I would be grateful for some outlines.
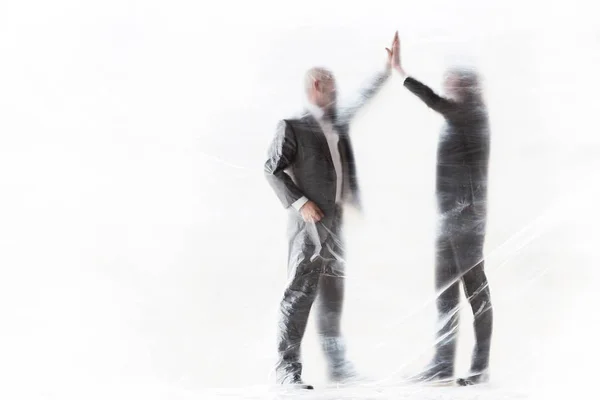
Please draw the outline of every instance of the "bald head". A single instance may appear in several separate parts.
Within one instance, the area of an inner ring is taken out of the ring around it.
[[[308,101],[313,104],[325,110],[335,107],[336,97],[336,85],[334,76],[332,72],[325,68],[319,67],[313,67],[306,72],[305,77],[305,90]]]

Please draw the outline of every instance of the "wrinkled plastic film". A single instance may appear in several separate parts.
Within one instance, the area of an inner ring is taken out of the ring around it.
[[[341,2],[332,8],[311,0],[296,7],[248,4],[224,5],[221,16],[189,0],[163,7],[139,2],[133,8],[119,1],[75,8],[65,3],[8,6],[0,44],[8,61],[1,64],[0,161],[6,173],[0,174],[1,320],[0,398],[295,399],[565,399],[594,390],[599,338],[597,245],[599,241],[600,139],[596,110],[598,52],[595,14],[580,4],[546,7],[468,4],[386,4],[386,11]],[[306,70],[326,71],[335,84],[335,93],[323,107],[308,107]],[[400,29],[403,72],[382,68],[395,28]],[[300,208],[305,198],[324,215],[315,223]]]
[[[488,167],[490,149],[489,124],[476,72],[467,70],[453,70],[448,76],[455,99],[441,97],[427,86],[411,77],[404,79],[404,85],[429,107],[443,116],[446,122],[438,144],[436,187],[439,221],[435,250],[436,305],[438,316],[434,358],[422,373],[413,378],[424,381],[453,379],[454,368],[459,320],[458,316],[461,282],[473,312],[476,341],[468,380],[462,382],[477,383],[487,379],[493,324],[491,295],[484,268],[483,249],[485,240]],[[320,339],[326,342],[344,341],[341,331],[341,304],[343,300],[343,276],[333,278],[327,269],[334,265],[334,270],[343,271],[345,262],[331,247],[331,243],[342,252],[342,208],[337,197],[335,206],[329,206],[331,199],[322,194],[332,192],[328,172],[349,175],[354,185],[343,189],[359,194],[349,136],[343,137],[345,145],[327,149],[318,146],[326,134],[322,115],[311,113],[296,119],[282,121],[265,168],[268,179],[279,198],[287,205],[300,195],[312,192],[316,203],[326,210],[324,220],[316,223],[301,220],[300,213],[290,212],[290,225],[296,225],[296,235],[290,246],[289,272],[291,277],[281,305],[279,360],[277,368],[279,383],[301,383],[302,368],[299,350],[312,304],[317,296],[321,298],[317,319]],[[324,350],[329,364],[330,376],[345,379],[357,378],[343,350],[333,355],[329,347]],[[339,115],[352,115],[372,97],[389,77],[389,72],[361,93],[361,101],[348,112],[340,111]],[[331,117],[333,130],[347,133],[351,119],[335,119],[335,112]],[[342,169],[331,163],[322,163],[333,157],[341,158],[345,165]],[[336,285],[328,285],[328,279],[338,279]],[[344,365],[349,371],[340,370],[336,365]],[[320,253],[326,249],[330,260]],[[327,327],[332,319],[336,329]],[[273,166],[286,169],[283,173]],[[315,252],[306,252],[313,247]]]

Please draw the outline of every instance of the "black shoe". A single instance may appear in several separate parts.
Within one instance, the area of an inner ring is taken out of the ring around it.
[[[312,385],[305,384],[301,378],[300,374],[293,374],[286,377],[279,382],[283,385],[288,386],[298,389],[312,390],[314,389]]]
[[[460,386],[469,386],[473,385],[482,384],[489,382],[489,373],[485,371],[484,372],[472,373],[467,377],[463,378],[459,378],[456,383]]]
[[[291,386],[296,388],[303,389],[312,390],[313,386],[304,383],[301,378],[302,371],[302,367],[301,363],[297,362],[288,362],[280,361],[276,368],[276,379],[277,383],[286,386]]]
[[[415,382],[440,383],[449,382],[453,380],[454,373],[454,369],[452,364],[444,363],[432,363],[427,367],[420,373],[410,378],[409,380]]]
[[[312,390],[315,388],[311,385],[309,385],[304,383],[299,375],[296,375],[289,384],[294,386],[294,388],[306,390]]]

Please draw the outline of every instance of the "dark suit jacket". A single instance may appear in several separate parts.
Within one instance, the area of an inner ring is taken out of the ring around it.
[[[460,204],[466,204],[476,208],[478,213],[484,216],[486,210],[488,166],[490,150],[490,135],[487,111],[483,102],[479,99],[469,99],[459,102],[439,96],[430,88],[412,77],[407,77],[404,83],[405,87],[417,96],[429,107],[443,116],[446,122],[439,140],[437,155],[437,170],[436,189],[440,211],[445,214],[461,208]]]
[[[270,147],[267,160],[264,166],[265,176],[284,208],[289,208],[297,200],[304,196],[318,205],[326,216],[321,222],[329,229],[332,225],[335,206],[336,182],[336,174],[327,141],[316,119],[311,114],[307,113],[299,118],[281,120],[278,124],[275,137]],[[351,202],[360,208],[359,190],[353,151],[349,134],[349,125],[353,118],[363,105],[377,93],[390,75],[389,70],[377,75],[367,87],[361,91],[358,101],[350,107],[339,110],[334,125],[339,135],[339,149],[342,165],[344,181],[342,191],[342,201]],[[298,212],[292,209],[290,214],[295,224],[304,225]],[[319,231],[319,235],[323,241],[327,234]]]

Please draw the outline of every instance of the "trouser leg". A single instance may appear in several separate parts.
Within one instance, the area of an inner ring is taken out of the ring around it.
[[[290,254],[289,276],[287,286],[280,304],[278,351],[279,359],[277,367],[277,382],[282,383],[291,383],[299,380],[302,372],[302,366],[300,356],[300,347],[306,328],[310,311],[317,294],[318,287],[323,261],[320,257],[310,261],[314,249],[309,247],[299,250],[291,249]]]
[[[442,367],[447,373],[452,374],[456,352],[459,317],[458,309],[459,303],[459,272],[457,267],[456,256],[451,242],[452,238],[442,234],[436,241],[436,261],[435,276],[436,292],[437,296],[436,301],[436,305],[438,317],[438,328],[436,334],[436,341],[434,363]]]
[[[493,313],[490,290],[487,278],[484,270],[483,249],[484,236],[478,235],[465,235],[459,245],[461,248],[462,261],[460,265],[463,284],[466,296],[470,304],[474,317],[475,346],[472,355],[471,372],[477,374],[487,370],[489,366],[489,361],[493,324]]]

